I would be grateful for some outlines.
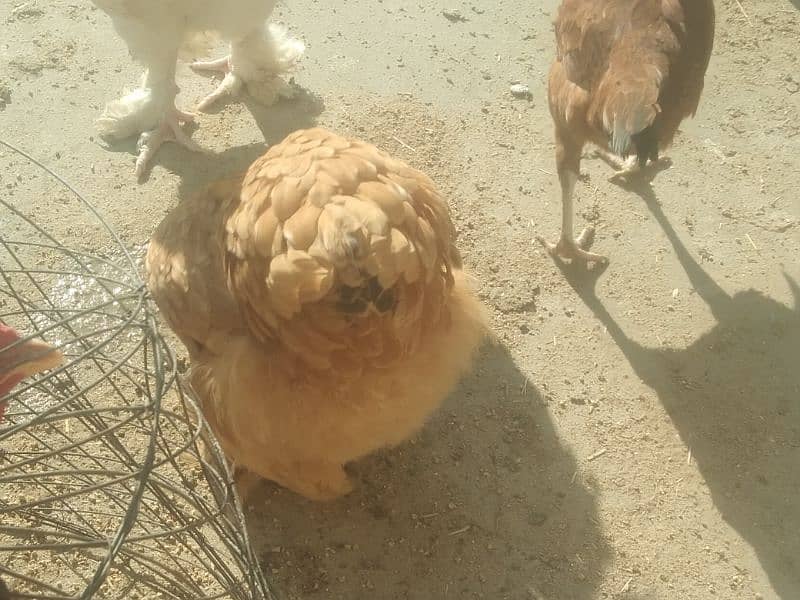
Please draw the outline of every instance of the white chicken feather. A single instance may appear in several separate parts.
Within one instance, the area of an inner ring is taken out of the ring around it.
[[[108,139],[117,140],[140,134],[135,174],[140,177],[157,150],[164,142],[173,141],[195,151],[204,151],[182,131],[181,124],[194,120],[194,114],[179,110],[174,103],[179,89],[175,82],[176,63],[181,50],[207,50],[212,39],[218,36],[230,42],[230,56],[214,61],[192,63],[195,70],[218,71],[224,74],[224,78],[216,90],[199,103],[198,109],[203,111],[225,95],[237,95],[244,85],[255,99],[267,105],[274,103],[278,98],[291,96],[291,87],[280,77],[295,65],[305,48],[301,41],[291,38],[283,27],[267,23],[275,4],[275,0],[235,0],[225,3],[215,0],[92,0],[94,4],[110,16],[115,29],[126,44],[132,57],[145,66],[146,70],[139,87],[107,105],[97,124],[99,132]]]

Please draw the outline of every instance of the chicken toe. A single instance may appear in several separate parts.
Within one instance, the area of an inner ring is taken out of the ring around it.
[[[207,153],[208,151],[191,139],[182,129],[181,123],[192,122],[196,116],[173,107],[164,117],[156,128],[142,133],[137,142],[137,149],[139,153],[136,161],[135,170],[136,177],[141,179],[144,175],[150,162],[160,147],[166,142],[178,143],[191,151]]]
[[[229,73],[231,69],[230,62],[230,55],[229,55],[222,58],[210,61],[195,61],[189,66],[196,71],[205,71],[225,74]]]
[[[551,256],[572,260],[581,260],[587,262],[607,263],[608,259],[605,256],[585,250],[594,234],[594,228],[588,225],[575,240],[568,237],[562,236],[556,244],[551,243],[540,236],[536,237],[537,241],[542,245]]]
[[[634,155],[630,155],[619,165],[617,169],[608,179],[609,182],[613,182],[623,178],[623,179],[639,173],[641,169],[639,162],[638,157]]]
[[[192,63],[192,69],[199,71],[207,71],[223,73],[224,77],[216,89],[201,100],[197,106],[197,110],[205,112],[213,105],[226,96],[236,97],[240,92],[244,83],[242,79],[231,70],[229,56],[225,58],[213,61]]]
[[[214,91],[202,99],[197,106],[197,110],[202,111],[206,111],[219,100],[226,96],[234,96],[238,94],[243,86],[243,82],[240,77],[233,73],[230,54],[222,58],[210,61],[196,61],[190,65],[192,69],[198,72],[203,72],[218,73],[223,75],[223,79]]]

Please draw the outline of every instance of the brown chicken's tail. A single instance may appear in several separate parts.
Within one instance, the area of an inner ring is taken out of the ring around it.
[[[604,99],[602,106],[602,121],[603,127],[610,137],[610,148],[616,155],[624,157],[634,154],[638,156],[640,164],[644,164],[648,159],[658,158],[658,116],[661,110],[658,101],[662,77],[660,72],[645,65],[633,70],[626,70],[620,75],[610,71],[601,85],[599,92]]]

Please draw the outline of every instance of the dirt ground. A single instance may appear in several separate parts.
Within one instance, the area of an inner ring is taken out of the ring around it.
[[[557,1],[525,4],[509,0],[460,0],[427,6],[392,0],[329,3],[316,0],[287,1],[276,13],[309,47],[296,77],[301,97],[266,109],[245,99],[202,117],[194,138],[217,153],[206,156],[164,147],[148,181],[138,186],[133,177],[133,140],[108,149],[96,136],[92,123],[105,103],[139,80],[139,72],[103,14],[83,0],[11,0],[0,4],[0,135],[64,175],[96,204],[129,245],[143,244],[162,217],[185,195],[212,179],[247,166],[265,147],[297,128],[318,124],[375,142],[432,175],[451,202],[467,264],[480,279],[482,296],[491,308],[499,343],[485,347],[473,372],[416,440],[351,466],[358,489],[344,501],[316,506],[265,483],[250,509],[253,535],[267,571],[288,598],[554,600],[606,598],[655,599],[800,599],[800,201],[796,192],[800,165],[800,3],[796,0],[720,0],[716,43],[699,115],[686,123],[669,155],[673,162],[648,185],[627,189],[607,182],[608,166],[595,158],[584,161],[586,179],[578,186],[578,225],[591,221],[599,227],[595,248],[612,258],[606,270],[558,267],[533,240],[535,234],[557,236],[560,210],[550,120],[544,100],[547,67],[554,53],[550,21]],[[92,228],[59,210],[61,199],[26,196],[26,184],[9,171],[0,174],[0,191],[21,198],[62,237],[93,250]],[[180,65],[181,104],[188,108],[214,85]],[[508,87],[522,81],[533,93],[529,100],[513,98]]]

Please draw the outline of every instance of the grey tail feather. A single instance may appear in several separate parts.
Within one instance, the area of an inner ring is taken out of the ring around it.
[[[611,151],[618,156],[625,157],[628,155],[631,139],[631,135],[622,127],[616,126],[612,135],[611,144]]]

